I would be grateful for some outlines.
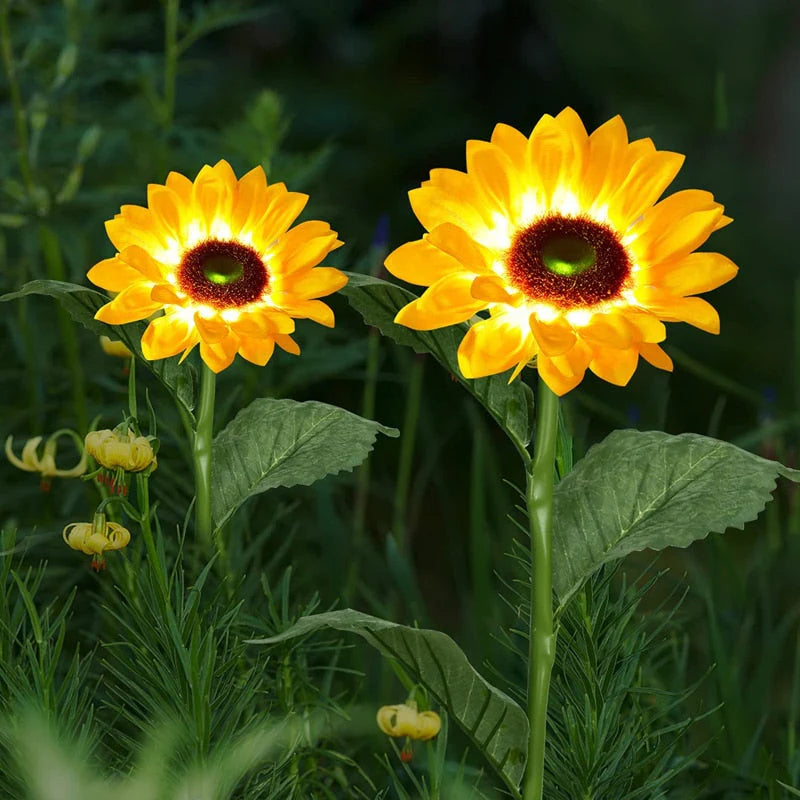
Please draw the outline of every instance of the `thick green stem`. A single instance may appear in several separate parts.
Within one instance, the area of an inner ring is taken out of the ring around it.
[[[216,374],[204,363],[201,370],[201,387],[193,451],[194,461],[196,495],[195,516],[196,536],[210,552],[212,542],[212,531],[210,484],[211,474],[213,426],[216,380]]]
[[[526,495],[530,529],[532,561],[532,572],[528,678],[528,714],[530,726],[527,763],[523,795],[524,800],[541,800],[543,791],[544,761],[548,695],[556,643],[553,627],[552,586],[552,537],[554,472],[558,426],[558,398],[540,378],[538,397],[537,425],[533,460],[526,473],[527,487]]]

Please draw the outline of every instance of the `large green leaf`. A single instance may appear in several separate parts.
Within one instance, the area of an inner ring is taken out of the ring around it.
[[[745,523],[756,518],[771,498],[779,474],[800,482],[800,472],[760,457],[728,443],[695,434],[670,435],[661,432],[615,431],[593,448],[558,485],[555,492],[553,561],[555,589],[563,605],[591,573],[604,563],[643,549],[659,550],[671,546],[683,547],[713,532],[723,532],[728,528],[743,528]]]
[[[41,295],[55,298],[71,318],[95,334],[108,336],[113,340],[121,340],[168,390],[191,416],[194,405],[194,382],[189,365],[179,366],[177,358],[173,358],[151,361],[144,358],[141,349],[141,338],[147,323],[139,322],[116,326],[109,325],[94,318],[96,311],[108,301],[108,297],[92,289],[71,283],[49,280],[36,280],[27,283],[18,291],[0,296],[0,302],[13,300],[32,295]]]
[[[525,448],[530,440],[534,422],[532,390],[520,380],[508,385],[507,377],[498,375],[472,380],[465,379],[458,368],[457,351],[460,342],[468,328],[466,323],[432,331],[418,331],[395,324],[393,320],[398,310],[417,298],[412,293],[391,283],[369,276],[349,273],[349,283],[341,290],[351,304],[361,315],[366,323],[379,329],[382,333],[401,345],[409,346],[419,353],[430,353],[469,391],[477,398],[505,431],[518,448]]]
[[[261,398],[254,401],[239,413],[216,437],[213,444],[212,477],[212,514],[216,526],[221,527],[248,497],[281,486],[308,485],[330,474],[352,469],[363,461],[371,450],[379,432],[396,438],[398,431],[334,406],[314,401],[300,402],[288,399],[273,399]]]
[[[497,771],[515,797],[524,772],[528,733],[528,722],[525,712],[508,696],[490,684],[472,667],[464,654],[452,639],[439,631],[413,628],[401,625],[350,609],[345,609],[303,617],[291,628],[277,636],[253,641],[258,644],[273,644],[328,628],[360,635],[384,655],[395,660],[426,689],[457,723]]]

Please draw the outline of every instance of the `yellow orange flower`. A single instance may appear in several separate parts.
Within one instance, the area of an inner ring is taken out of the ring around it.
[[[102,335],[99,337],[101,346],[105,354],[115,357],[127,359],[131,358],[133,354],[130,350],[123,342],[116,340],[111,340],[109,336]]]
[[[409,739],[425,741],[433,738],[440,732],[441,722],[439,715],[432,711],[418,712],[416,702],[408,700],[408,703],[381,707],[377,713],[377,723],[381,730],[386,734],[392,737],[408,737]]]
[[[711,234],[731,221],[709,191],[683,190],[657,202],[682,165],[683,155],[656,150],[650,138],[630,142],[622,119],[618,115],[588,135],[577,113],[568,107],[555,117],[544,115],[529,137],[503,123],[496,126],[490,141],[467,142],[467,172],[435,168],[421,187],[409,193],[413,210],[428,232],[422,239],[402,245],[386,259],[387,269],[402,280],[430,288],[396,315],[396,322],[418,330],[430,330],[474,319],[458,350],[459,367],[466,378],[476,378],[513,369],[510,381],[534,358],[543,381],[560,396],[580,383],[587,368],[610,383],[625,385],[634,373],[640,356],[656,367],[671,371],[673,362],[658,344],[666,338],[665,322],[686,322],[712,334],[720,331],[717,311],[697,294],[716,288],[735,276],[738,267],[722,254],[694,252]]]
[[[327,326],[335,324],[332,310],[319,299],[341,288],[348,279],[337,269],[317,266],[330,251],[342,244],[326,222],[308,221],[289,229],[307,202],[307,195],[288,191],[283,183],[268,185],[263,169],[256,167],[238,180],[228,162],[221,160],[214,166],[204,166],[194,181],[172,171],[164,184],[149,184],[146,207],[126,205],[105,227],[118,253],[92,267],[87,275],[92,282],[117,295],[97,312],[96,319],[112,324],[125,324],[164,311],[149,323],[141,341],[145,358],[158,359],[182,353],[184,357],[199,343],[202,360],[217,373],[230,365],[236,354],[262,367],[268,362],[276,344],[288,352],[299,355],[299,347],[292,338],[296,318],[307,318]]]
[[[73,549],[93,556],[91,567],[97,570],[104,569],[106,565],[104,555],[106,551],[119,550],[127,546],[131,538],[129,530],[118,523],[107,521],[104,513],[96,512],[92,522],[71,523],[64,528],[62,536],[66,544]]]
[[[130,472],[139,472],[157,463],[152,446],[147,437],[137,435],[131,430],[124,432],[113,430],[105,429],[87,433],[85,440],[85,449],[101,467],[111,470],[121,469]]]
[[[39,456],[39,446],[43,440],[42,436],[33,437],[27,441],[23,448],[20,458],[15,455],[12,448],[13,436],[8,436],[5,443],[5,454],[9,461],[19,469],[30,472],[39,472],[41,479],[41,488],[45,491],[49,490],[51,477],[78,477],[86,473],[87,463],[86,451],[82,449],[80,459],[74,467],[68,469],[58,468],[55,460],[59,437],[63,435],[76,436],[71,431],[61,430],[48,437]]]

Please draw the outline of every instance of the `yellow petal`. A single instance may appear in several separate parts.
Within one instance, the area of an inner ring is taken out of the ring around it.
[[[714,230],[716,222],[721,215],[721,205],[709,210],[694,212],[677,221],[659,238],[647,246],[645,257],[649,263],[655,264],[668,259],[676,259],[689,254],[704,243]]]
[[[141,277],[154,282],[158,282],[164,280],[167,271],[161,263],[155,259],[145,250],[139,246],[134,245],[124,248],[119,254],[119,258],[124,262],[138,271]]]
[[[288,306],[283,307],[285,311],[295,318],[303,318],[312,320],[327,327],[334,327],[335,321],[334,313],[326,304],[319,300],[306,300],[308,301],[295,302]]]
[[[433,245],[426,239],[409,242],[401,246],[389,255],[385,262],[386,269],[395,276],[409,283],[418,285],[429,286],[446,275],[464,270],[463,266],[454,258]]]
[[[425,291],[416,303],[420,313],[434,316],[438,321],[435,327],[440,327],[465,321],[487,305],[485,301],[475,299],[471,293],[471,285],[476,275],[469,273],[456,273],[443,277]],[[401,310],[396,319],[401,324],[408,324],[400,321]]]
[[[537,357],[536,364],[540,377],[551,390],[557,395],[562,396],[577,386],[582,381],[586,369],[575,371],[570,370],[565,373],[560,370],[556,365],[554,359],[546,356],[541,355]]]
[[[293,355],[300,355],[300,348],[290,335],[278,334],[275,337],[275,342],[281,349]]]
[[[152,301],[150,297],[152,286],[151,282],[139,281],[123,290],[109,303],[101,307],[95,314],[95,319],[114,325],[127,323],[144,319],[161,308],[161,304]]]
[[[9,461],[16,467],[24,471],[39,472],[39,460],[36,452],[39,444],[42,440],[43,436],[34,437],[28,440],[23,448],[22,455],[22,461],[14,454],[12,448],[13,436],[9,435],[6,440],[5,445],[5,454]]]
[[[556,317],[552,322],[542,322],[534,313],[529,316],[529,324],[533,335],[539,347],[541,353],[549,357],[561,355],[572,349],[576,341],[576,335],[571,325],[561,317]]]
[[[506,214],[513,213],[512,209],[516,209],[519,192],[515,171],[511,162],[501,149],[490,143],[471,139],[467,144],[467,162],[468,174],[476,180],[484,194],[488,203]]]
[[[128,265],[115,256],[95,264],[88,272],[87,277],[94,284],[112,292],[119,292],[136,282],[142,280],[142,276],[139,271]]]
[[[289,334],[295,331],[295,323],[291,316],[279,309],[267,308],[261,308],[246,312],[242,312],[231,324],[231,328],[239,335],[244,338],[272,338],[276,333]]]
[[[210,343],[200,340],[200,354],[202,359],[205,363],[213,372],[218,373],[230,366],[239,348],[239,339],[235,334],[230,334],[220,342]]]
[[[720,329],[720,322],[718,313],[714,307],[700,297],[673,297],[664,292],[657,289],[637,289],[635,293],[638,299],[653,313],[663,320],[670,322],[686,322],[700,329],[713,334],[718,334]]]
[[[477,300],[481,300],[486,302],[514,304],[521,298],[521,294],[511,289],[501,277],[497,275],[479,275],[473,280],[470,290],[472,296]]]
[[[171,189],[159,184],[148,184],[147,191],[148,207],[167,235],[172,237],[179,242],[183,240],[183,227],[181,212],[184,207],[179,196]]]
[[[537,348],[529,329],[521,327],[517,318],[501,314],[479,322],[471,326],[464,337],[458,349],[458,357],[459,367],[464,377],[471,379],[503,372],[523,360],[528,361],[536,354]]]
[[[632,165],[625,180],[609,200],[609,218],[618,230],[623,231],[635,220],[655,203],[680,170],[685,157],[680,154],[667,151],[657,151],[640,158]]]
[[[270,205],[268,210],[259,222],[255,225],[257,240],[263,242],[267,246],[287,231],[306,205],[308,200],[308,195],[300,193],[286,191]]]
[[[202,342],[209,344],[217,344],[226,338],[229,334],[229,326],[220,316],[205,317],[199,312],[195,312],[194,317],[194,323]]]
[[[194,181],[192,193],[192,207],[194,219],[201,222],[201,229],[205,235],[214,235],[214,224],[216,220],[229,220],[234,198],[234,188],[219,171],[206,164],[200,171]]]
[[[289,256],[280,261],[279,274],[289,276],[296,272],[306,270],[316,266],[337,246],[342,243],[338,241],[336,232],[331,231],[323,236],[316,236],[290,251],[283,249]]]
[[[643,343],[639,345],[639,350],[642,357],[652,365],[663,370],[669,371],[673,371],[673,364],[672,360],[669,356],[658,344]]]
[[[639,351],[633,348],[622,350],[607,348],[600,348],[595,351],[589,367],[597,376],[613,384],[620,386],[627,385],[637,366]]]
[[[546,207],[550,206],[557,189],[571,188],[575,179],[581,176],[583,165],[583,150],[579,142],[575,141],[572,131],[549,115],[544,115],[534,129],[529,140],[527,154],[529,166],[532,174],[541,187],[542,196]]]
[[[627,160],[628,142],[626,127],[620,116],[615,116],[596,129],[589,137],[587,162],[582,179],[578,187],[579,196],[582,206],[590,208],[599,209],[607,203],[608,199],[624,180],[628,166]]]
[[[409,192],[410,203],[415,214],[424,227],[429,231],[444,223],[454,223],[472,235],[487,230],[487,222],[480,211],[481,201],[474,181],[467,174],[452,170],[431,170],[431,181],[419,188]]]
[[[174,287],[166,283],[160,283],[152,287],[150,296],[153,302],[157,302],[163,305],[177,305],[182,306],[186,304],[187,300],[186,298],[178,294]]]
[[[625,317],[638,331],[637,339],[644,342],[653,343],[663,341],[666,337],[666,328],[662,322],[653,314],[645,310],[631,309],[625,310]]]
[[[522,173],[525,169],[525,157],[527,145],[527,137],[522,133],[516,129],[503,123],[498,123],[494,129],[491,138],[492,143],[501,148],[509,158],[518,172]]]
[[[683,296],[701,293],[717,288],[733,278],[738,273],[738,266],[722,254],[701,252],[702,253],[692,253],[680,259],[664,262],[648,272],[650,280],[670,293]]]
[[[188,178],[180,173],[172,171],[168,175],[165,183],[167,188],[174,192],[183,204],[189,204],[191,200],[192,186],[192,181]]]
[[[246,173],[238,182],[234,201],[231,212],[230,223],[232,233],[235,237],[243,230],[249,230],[262,215],[266,206],[267,188],[267,181],[263,168],[259,166]]]
[[[431,244],[458,261],[466,270],[477,273],[490,273],[492,264],[496,255],[477,242],[465,231],[457,225],[450,223],[442,223],[424,237]]]
[[[275,342],[274,339],[255,338],[243,338],[240,343],[238,352],[245,359],[259,366],[265,366],[270,359],[274,351]]]
[[[156,360],[173,356],[195,345],[199,338],[194,326],[187,322],[183,316],[178,314],[169,314],[152,320],[143,334],[141,342],[142,352],[145,358],[149,360]]]
[[[638,340],[638,329],[623,316],[612,312],[608,314],[597,314],[593,316],[589,324],[580,329],[580,335],[583,340],[591,344],[605,348],[611,348],[620,349],[629,348],[635,340]]]
[[[348,278],[344,273],[337,269],[329,267],[316,267],[296,279],[289,282],[286,288],[297,297],[305,299],[312,299],[327,296],[337,291],[347,284]]]

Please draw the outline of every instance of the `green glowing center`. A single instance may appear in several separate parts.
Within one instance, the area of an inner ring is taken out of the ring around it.
[[[596,251],[594,247],[582,238],[575,236],[562,236],[550,240],[542,247],[541,254],[542,261],[547,269],[556,274],[566,276],[578,275],[594,266],[596,262]]]
[[[243,274],[243,265],[236,259],[230,256],[214,254],[208,257],[204,262],[202,268],[204,276],[211,282],[218,285],[225,285],[233,283],[240,279]]]

